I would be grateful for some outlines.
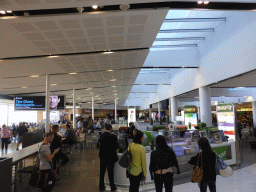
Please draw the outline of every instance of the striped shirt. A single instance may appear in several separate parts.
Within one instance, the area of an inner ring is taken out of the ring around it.
[[[10,132],[8,128],[2,128],[2,132],[1,130],[2,136],[0,137],[5,138],[9,138],[10,136]]]

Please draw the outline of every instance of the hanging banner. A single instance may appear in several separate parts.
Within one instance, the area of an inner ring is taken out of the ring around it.
[[[234,108],[232,103],[228,103],[226,104],[218,104],[217,107],[217,116],[218,126],[219,130],[223,130],[224,134],[229,137],[230,142],[231,141],[235,141],[235,129]]]

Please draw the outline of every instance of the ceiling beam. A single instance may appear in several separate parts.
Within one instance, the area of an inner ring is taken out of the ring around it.
[[[193,32],[191,33],[200,32],[214,32],[214,28],[204,28],[200,29],[173,29],[159,30],[159,33],[189,33]]]
[[[183,18],[169,19],[165,19],[164,22],[218,22],[220,21],[225,22],[226,20],[226,18],[224,17],[220,17],[222,18]]]
[[[197,44],[182,44],[178,45],[155,45],[150,48],[171,48],[186,47],[197,47]]]
[[[205,37],[186,37],[184,38],[156,38],[155,41],[182,41],[197,40],[205,40]]]

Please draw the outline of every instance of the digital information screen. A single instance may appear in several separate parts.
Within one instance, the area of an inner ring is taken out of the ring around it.
[[[14,106],[15,110],[45,110],[45,96],[16,96],[15,99]]]
[[[50,96],[50,109],[53,110],[64,110],[66,107],[66,103],[65,96]]]
[[[15,97],[14,106],[15,110],[45,110],[46,104],[45,100],[45,96],[17,96]],[[66,100],[64,95],[60,96],[50,96],[50,110],[64,110],[66,107]]]

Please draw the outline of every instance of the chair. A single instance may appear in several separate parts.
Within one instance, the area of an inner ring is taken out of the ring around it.
[[[89,135],[86,135],[86,140],[85,140],[88,148],[88,144],[91,144],[91,149],[93,146],[93,136],[91,134],[87,134]]]

